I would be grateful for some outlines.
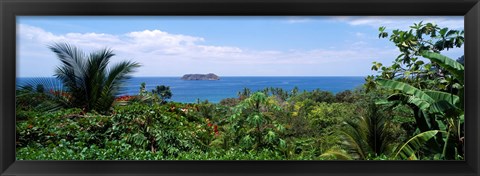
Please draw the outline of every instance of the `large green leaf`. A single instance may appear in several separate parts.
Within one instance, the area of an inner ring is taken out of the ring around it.
[[[392,80],[378,79],[377,82],[380,85],[384,87],[396,90],[398,90],[406,94],[415,96],[415,97],[425,101],[429,103],[433,103],[434,101],[430,96],[421,90],[414,87],[406,83],[401,82]]]
[[[414,96],[408,96],[408,98],[407,103],[414,104],[420,108],[421,110],[428,109],[426,108],[430,107],[430,103],[426,102],[426,101],[421,99]]]
[[[458,103],[460,99],[459,96],[445,92],[436,91],[430,90],[424,90],[423,92],[429,96],[436,102],[444,100],[445,101],[449,102],[454,105]]]
[[[462,85],[464,82],[464,66],[458,62],[450,58],[440,54],[432,52],[425,51],[421,53],[423,57],[430,59],[431,61],[436,63],[440,65],[440,66],[454,75],[459,81]]]
[[[442,114],[455,112],[456,109],[459,109],[447,101],[443,100],[440,101],[436,102],[431,105],[429,109],[429,112],[432,113]]]
[[[409,104],[412,104],[418,107],[422,110],[426,110],[430,107],[430,103],[426,101],[411,95],[407,95],[402,93],[396,93],[398,94],[394,94],[388,97],[388,101],[393,102],[397,102]]]
[[[460,109],[455,106],[459,104],[460,100],[459,96],[454,95],[449,93],[437,91],[429,90],[428,90],[423,91],[431,97],[431,98],[435,100],[435,102],[431,104],[429,108],[429,112],[432,113],[442,114],[455,111],[455,109]]]
[[[402,102],[410,106],[414,111],[415,119],[418,126],[422,132],[427,131],[432,129],[431,120],[426,112],[428,112],[431,105],[436,101],[423,91],[412,86],[406,83],[390,80],[379,79],[377,82],[380,85],[387,88],[401,91],[401,93],[392,95],[388,100],[394,100]]]
[[[395,159],[401,159],[416,160],[418,159],[415,154],[417,152],[428,143],[426,142],[428,141],[434,137],[437,133],[442,132],[438,130],[431,130],[419,134],[415,136],[410,139],[405,143],[398,148],[393,157]]]

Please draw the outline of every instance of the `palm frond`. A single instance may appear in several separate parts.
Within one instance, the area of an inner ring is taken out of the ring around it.
[[[62,81],[63,85],[68,88],[68,91],[72,93],[73,104],[82,104],[88,101],[85,97],[87,93],[85,90],[86,83],[84,82],[86,81],[84,76],[86,71],[85,55],[84,52],[77,48],[66,43],[55,43],[49,47],[57,56],[62,63],[55,71],[55,76]]]
[[[106,76],[105,85],[103,91],[104,94],[111,94],[115,95],[118,93],[119,89],[123,82],[130,78],[129,74],[133,73],[139,66],[140,68],[140,64],[135,62],[129,61],[125,61],[117,64],[111,67],[109,71],[107,72]]]
[[[86,93],[87,97],[87,101],[90,102],[90,107],[94,107],[97,106],[98,102],[97,100],[101,98],[102,94],[102,90],[105,85],[106,70],[109,63],[109,59],[114,55],[112,50],[107,49],[103,49],[98,51],[90,53],[87,62],[86,66],[86,70],[84,77],[86,81],[85,84],[85,90],[90,91]]]
[[[320,155],[320,158],[330,159],[333,158],[339,160],[351,160],[354,158],[344,151],[340,149],[330,149]]]
[[[77,48],[66,43],[53,43],[55,44],[49,46],[50,50],[52,50],[57,56],[62,63],[61,67],[62,71],[60,72],[67,74],[65,78],[69,78],[67,79],[63,79],[62,81],[73,83],[78,83],[74,85],[78,87],[82,84],[78,84],[80,80],[84,74],[86,70],[85,69],[85,59],[84,61],[85,56],[84,52]]]
[[[353,159],[358,159],[362,160],[366,158],[366,153],[367,153],[364,148],[364,145],[361,144],[361,141],[357,140],[358,138],[351,134],[344,131],[340,131],[339,134],[340,132],[342,140],[340,143],[347,151],[347,153],[349,153]]]
[[[339,132],[342,139],[341,146],[355,159],[369,159],[366,157],[370,156],[375,155],[375,156],[386,152],[387,146],[395,140],[395,139],[388,137],[392,135],[390,131],[384,130],[389,127],[387,125],[387,121],[384,115],[378,113],[380,110],[378,106],[373,101],[368,107],[366,113],[344,122],[345,126]]]
[[[57,79],[50,77],[37,77],[26,80],[26,82],[17,83],[17,90],[16,94],[17,100],[23,97],[29,98],[33,96],[42,95],[47,98],[44,102],[38,103],[36,106],[35,103],[31,103],[31,105],[35,105],[35,110],[43,112],[49,112],[54,111],[67,106],[70,102],[62,96],[65,92],[64,87],[61,82]]]
[[[355,159],[359,159],[364,160],[368,155],[368,154],[373,152],[373,148],[369,144],[370,131],[369,128],[370,123],[362,116],[358,116],[353,119],[344,122],[345,125],[340,132],[341,136],[343,140],[341,143],[344,148],[347,149],[347,152],[356,156]]]
[[[120,87],[122,82],[129,78],[129,74],[133,72],[135,68],[140,66],[138,63],[127,61],[122,62],[109,68],[110,58],[114,56],[113,50],[107,48],[90,53],[88,56],[78,49],[77,48],[66,43],[56,43],[48,47],[58,56],[62,64],[56,68],[55,75],[58,79],[60,79],[71,95],[71,106],[81,108],[87,111],[94,110],[101,112],[107,112],[111,107]]]

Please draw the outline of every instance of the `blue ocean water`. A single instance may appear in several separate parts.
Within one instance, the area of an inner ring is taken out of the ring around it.
[[[173,95],[171,100],[173,101],[186,103],[191,102],[197,102],[197,99],[216,103],[225,98],[237,97],[237,93],[247,87],[253,91],[260,90],[269,87],[281,88],[288,91],[292,90],[296,85],[300,91],[306,90],[310,91],[315,89],[319,89],[335,93],[347,90],[351,90],[362,85],[364,82],[364,77],[223,77],[219,80],[214,81],[204,80],[181,80],[180,77],[133,77],[122,86],[122,95],[134,95],[139,93],[139,89],[142,82],[145,82],[147,90],[150,90],[154,88],[158,85],[163,85],[170,86]],[[18,85],[28,82],[37,78],[17,78]]]

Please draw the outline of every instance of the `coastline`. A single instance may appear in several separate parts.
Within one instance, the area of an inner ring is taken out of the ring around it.
[[[175,77],[133,77],[125,82],[121,89],[119,96],[128,95],[133,95],[138,94],[141,82],[145,82],[147,90],[149,91],[158,85],[170,86],[173,96],[169,101],[185,103],[192,103],[197,102],[197,97],[201,101],[207,100],[216,103],[223,99],[237,97],[238,92],[243,90],[246,87],[254,91],[260,90],[271,87],[284,89],[286,91],[291,91],[294,87],[298,87],[300,91],[311,91],[317,89],[325,91],[329,91],[334,94],[346,90],[352,90],[363,84],[365,78],[361,76],[280,76],[222,76],[222,79],[214,81],[202,81],[204,80],[195,81],[181,80],[180,77]],[[27,78],[23,77],[16,80],[20,83],[27,80],[41,77],[33,77]],[[53,77],[41,78],[48,80],[56,79]]]

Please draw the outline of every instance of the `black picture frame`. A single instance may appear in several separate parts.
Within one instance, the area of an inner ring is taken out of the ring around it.
[[[330,176],[359,175],[357,176],[388,175],[394,176],[401,175],[470,176],[478,176],[480,167],[479,118],[479,88],[480,28],[480,5],[479,0],[102,0],[0,0],[0,40],[0,152],[0,175],[186,175],[320,175]],[[238,16],[250,15],[292,15],[297,16],[310,15],[465,15],[465,65],[466,69],[465,106],[466,136],[465,161],[15,161],[15,119],[16,19],[17,15],[33,15],[37,16],[46,15],[118,15],[122,16],[135,15],[226,15]]]

